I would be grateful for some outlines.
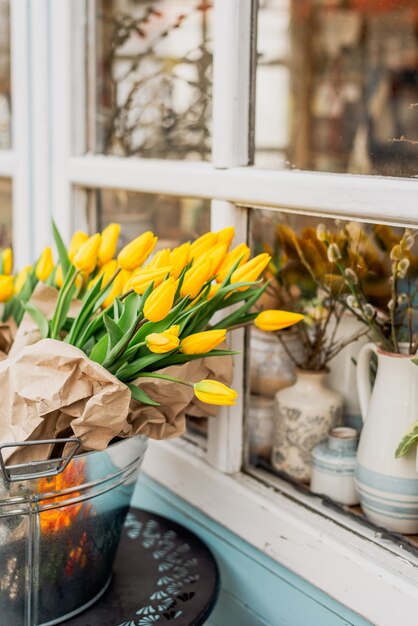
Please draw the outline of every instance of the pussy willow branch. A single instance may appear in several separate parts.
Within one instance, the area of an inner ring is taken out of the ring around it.
[[[355,333],[345,340],[340,343],[334,351],[334,352],[330,353],[328,357],[328,361],[331,360],[337,355],[346,347],[351,343],[358,340],[359,339],[363,336],[364,336],[369,332],[369,328],[366,328],[362,330]]]
[[[395,261],[393,270],[392,275],[391,300],[390,314],[391,332],[391,336],[394,350],[397,354],[399,352],[399,348],[397,340],[396,331],[396,321],[397,295],[397,283],[398,265],[398,261]]]
[[[288,356],[297,368],[302,368],[303,364],[301,364],[296,360],[286,344],[283,338],[280,333],[276,333],[276,336]]]

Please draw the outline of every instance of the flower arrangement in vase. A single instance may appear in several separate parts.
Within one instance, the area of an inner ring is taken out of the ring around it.
[[[367,516],[381,526],[400,532],[418,533],[418,479],[416,471],[415,452],[402,439],[407,431],[413,431],[418,400],[418,371],[413,362],[418,348],[417,327],[417,290],[418,260],[415,250],[415,233],[408,229],[398,236],[389,227],[375,227],[373,237],[380,247],[387,269],[387,295],[381,302],[374,302],[364,287],[361,274],[362,266],[358,259],[345,254],[345,250],[354,248],[360,230],[345,226],[340,241],[324,227],[318,227],[318,238],[326,245],[328,254],[344,286],[341,302],[369,331],[373,341],[362,348],[357,361],[357,382],[364,425],[359,444],[355,474],[361,505]],[[371,386],[371,372],[375,381]]]
[[[277,333],[278,340],[296,368],[297,375],[296,382],[292,387],[279,391],[276,395],[276,425],[272,461],[275,468],[305,482],[309,481],[311,474],[311,452],[317,443],[325,439],[331,429],[342,422],[343,412],[343,395],[327,386],[328,364],[349,345],[367,334],[368,330],[361,326],[348,336],[337,333],[345,313],[341,301],[342,284],[334,272],[334,261],[329,255],[325,244],[319,240],[314,228],[304,228],[300,236],[288,226],[280,224],[277,228],[278,245],[273,258],[275,264],[269,264],[274,273],[279,297],[290,308],[303,314],[305,321],[294,328],[294,333],[298,336],[302,349],[299,355],[289,350],[286,333]]]
[[[33,623],[52,622],[78,609],[77,598],[87,604],[102,591],[108,580],[118,537],[148,438],[167,439],[184,433],[186,414],[214,415],[214,406],[235,405],[237,394],[230,386],[233,353],[223,345],[232,330],[255,323],[261,328],[273,331],[299,322],[302,316],[292,312],[270,310],[258,313],[251,310],[267,286],[261,275],[271,258],[265,253],[250,259],[250,250],[244,243],[230,250],[234,228],[208,233],[192,242],[154,252],[158,237],[148,230],[117,253],[120,225],[111,224],[100,234],[75,233],[67,249],[57,229],[53,228],[59,260],[55,262],[51,248],[46,248],[32,267],[26,267],[15,277],[12,272],[12,255],[9,249],[0,254],[0,301],[2,305],[0,376],[2,399],[0,406],[0,512],[17,493],[36,500],[41,533],[32,538],[43,560],[27,565],[24,514],[0,525],[0,562],[7,564],[14,557],[14,586],[13,599],[8,588],[0,589],[0,611],[12,623],[19,622],[25,603],[26,571],[34,582],[44,580],[46,563],[54,576],[48,578],[48,593],[61,602],[45,604],[42,589],[34,608],[39,607],[43,615],[32,615]],[[107,547],[99,562],[93,543],[97,535]],[[50,545],[66,546],[56,559]],[[79,596],[71,592],[75,585],[84,590]]]

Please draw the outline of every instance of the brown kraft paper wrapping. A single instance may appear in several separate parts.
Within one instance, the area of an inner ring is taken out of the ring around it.
[[[35,344],[22,348],[19,353],[0,362],[0,386],[3,398],[0,407],[0,442],[7,443],[75,436],[81,439],[83,451],[104,450],[114,437],[127,437],[142,433],[156,440],[180,436],[185,430],[185,418],[186,414],[202,416],[216,415],[217,407],[196,402],[192,388],[160,379],[140,378],[137,382],[160,406],[146,406],[132,400],[129,388],[100,365],[92,361],[79,349],[60,341],[45,339]],[[159,371],[190,382],[211,378],[230,385],[232,370],[232,358],[228,357],[209,357]],[[9,465],[50,458],[52,446],[46,446],[4,449],[3,454]]]
[[[127,427],[122,436],[129,436],[140,433],[154,439],[163,439],[172,438],[182,435],[186,428],[186,415],[198,417],[205,417],[216,416],[218,412],[218,406],[204,404],[195,398],[193,388],[160,379],[140,378],[135,381],[136,385],[140,387],[153,399],[159,402],[161,406],[150,406],[142,405],[135,400],[131,400],[130,412],[127,421]],[[186,363],[180,366],[172,366],[159,371],[158,374],[166,374],[179,379],[194,383],[205,379],[214,379],[227,385],[231,384],[232,376],[232,356],[223,356],[221,357],[208,357]]]

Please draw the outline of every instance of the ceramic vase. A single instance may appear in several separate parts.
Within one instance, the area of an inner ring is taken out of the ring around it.
[[[408,534],[418,534],[418,476],[415,465],[416,450],[412,449],[403,457],[395,459],[395,452],[400,441],[417,419],[418,401],[418,367],[412,363],[413,356],[405,354],[390,354],[370,343],[363,347],[359,355],[357,367],[357,382],[361,409],[364,425],[360,438],[355,475],[357,488],[362,508],[367,517],[377,524],[393,531]],[[370,384],[370,361],[373,353],[377,355],[378,366],[373,391]]]
[[[358,340],[351,343],[338,353],[329,363],[330,372],[327,379],[328,385],[333,389],[341,393],[344,399],[344,422],[346,426],[355,428],[360,431],[362,426],[361,412],[360,407],[356,383],[356,364],[358,355],[363,346],[369,342],[368,336],[362,336]],[[364,324],[355,318],[355,316],[347,312],[342,316],[335,334],[334,340],[339,341],[349,338],[365,328]],[[329,338],[334,333],[336,320],[332,319],[327,330]]]
[[[274,334],[261,331],[257,329],[252,329],[250,343],[250,375],[251,393],[259,395],[274,398],[276,392],[281,389],[293,384],[295,380],[295,367],[293,363],[278,339]],[[283,339],[289,351],[293,354],[296,359],[302,358],[303,352],[303,348],[296,332],[289,331],[282,334]]]
[[[274,409],[274,398],[265,397],[261,396],[251,395],[249,402],[249,417],[248,421],[249,449],[250,458],[255,459],[262,457],[270,460],[272,448],[274,423],[273,421]]]
[[[294,385],[280,391],[276,394],[274,439],[272,457],[272,463],[275,468],[286,473],[294,478],[304,482],[309,482],[312,468],[311,455],[312,449],[320,442],[326,438],[330,430],[342,422],[343,408],[343,399],[341,394],[329,388],[326,384],[327,371],[314,372],[297,370],[297,379]]]
[[[358,433],[355,429],[348,427],[338,427],[331,430],[327,440],[317,445],[312,452],[312,459],[313,467],[312,472],[311,489],[313,493],[324,495],[342,504],[351,505],[358,504],[359,500],[355,485],[354,476],[358,438]]]

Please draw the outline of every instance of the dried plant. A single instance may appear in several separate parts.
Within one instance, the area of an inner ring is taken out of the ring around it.
[[[208,2],[197,2],[187,13],[179,14],[169,25],[163,11],[151,6],[145,7],[139,17],[123,14],[98,15],[109,35],[104,38],[106,47],[104,55],[103,91],[99,114],[103,129],[103,151],[124,156],[167,157],[183,158],[193,156],[204,160],[210,154],[209,135],[212,57],[208,48],[207,13],[211,6]],[[181,28],[196,14],[201,15],[201,44],[180,58],[161,56],[158,50],[159,44],[175,31]],[[143,41],[139,51],[129,57],[127,70],[121,71],[120,57],[122,48],[135,38]],[[177,86],[188,88],[188,105],[180,111],[176,109],[175,92]],[[196,78],[190,78],[192,73],[175,71],[181,66],[193,66]],[[162,25],[158,31],[158,22]]]

